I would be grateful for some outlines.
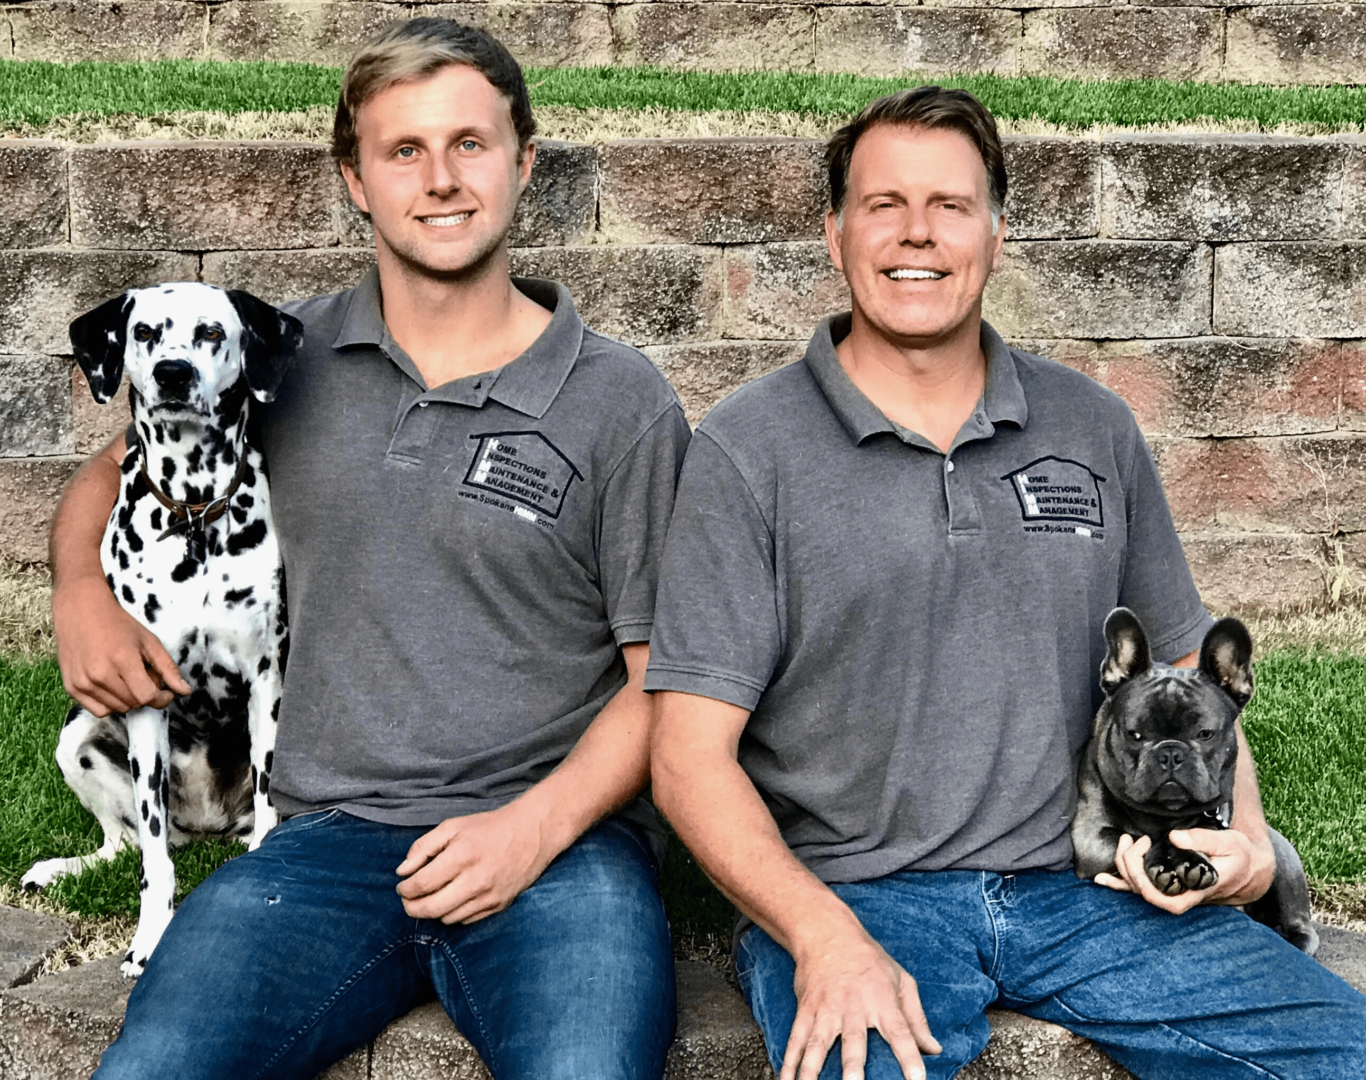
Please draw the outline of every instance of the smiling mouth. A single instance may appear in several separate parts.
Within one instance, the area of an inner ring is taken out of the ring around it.
[[[436,227],[449,227],[458,225],[469,219],[473,212],[467,211],[459,213],[441,216],[428,216],[418,217],[419,222]]]
[[[893,280],[938,280],[943,278],[947,275],[941,271],[907,268],[900,268],[886,271],[886,275]]]

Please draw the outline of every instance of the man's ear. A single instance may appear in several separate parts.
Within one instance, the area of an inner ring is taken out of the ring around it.
[[[991,270],[992,274],[999,270],[1003,254],[1003,246],[1006,238],[1007,228],[1007,221],[1004,210],[997,219],[997,230],[993,237],[994,243],[994,250]]]
[[[303,325],[299,320],[267,304],[248,292],[228,289],[227,294],[237,313],[242,325],[241,343],[243,372],[249,388],[256,399],[265,402],[272,401],[290,363],[304,340]]]
[[[530,181],[537,151],[537,143],[532,139],[520,152],[518,159],[519,183],[519,196],[524,193]]]
[[[122,377],[127,331],[127,313],[132,304],[132,292],[124,292],[74,320],[68,328],[75,357],[89,384],[94,399],[101,404],[108,402],[117,390]]]
[[[1107,654],[1100,669],[1100,682],[1105,695],[1110,696],[1126,681],[1151,669],[1150,653],[1145,633],[1136,615],[1127,608],[1120,607],[1113,610],[1107,618],[1103,629],[1107,643]]]
[[[1253,647],[1251,637],[1244,624],[1236,618],[1226,618],[1217,622],[1206,635],[1200,651],[1199,668],[1223,688],[1241,708],[1250,700],[1253,690],[1253,673],[1251,662]]]
[[[842,253],[840,248],[842,229],[842,225],[839,214],[833,209],[827,209],[824,223],[829,255],[830,259],[836,270],[843,274]]]
[[[368,205],[359,173],[349,162],[341,162],[339,167],[343,179],[347,186],[353,202],[362,213],[369,214]]]

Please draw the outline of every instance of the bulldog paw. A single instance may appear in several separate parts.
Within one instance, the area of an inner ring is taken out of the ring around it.
[[[1203,890],[1212,887],[1218,880],[1218,873],[1205,857],[1197,853],[1180,849],[1173,849],[1162,857],[1149,861],[1145,868],[1150,879],[1156,888],[1165,895],[1174,896],[1189,891]]]

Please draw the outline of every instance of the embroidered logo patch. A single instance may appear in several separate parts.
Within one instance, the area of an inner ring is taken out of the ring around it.
[[[570,485],[575,479],[582,480],[582,475],[568,458],[541,433],[532,431],[507,431],[471,435],[479,444],[464,481],[466,486],[488,493],[481,501],[494,503],[529,521],[548,527],[559,517]]]
[[[1019,503],[1027,532],[1067,532],[1090,536],[1105,526],[1101,485],[1107,481],[1081,463],[1048,455],[1000,478],[1011,485]]]

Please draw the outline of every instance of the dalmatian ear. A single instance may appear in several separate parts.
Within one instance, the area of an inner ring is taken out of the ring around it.
[[[1252,653],[1254,648],[1250,635],[1243,623],[1235,618],[1225,618],[1218,621],[1207,634],[1202,644],[1199,661],[1200,669],[1222,687],[1234,700],[1241,709],[1252,697],[1253,687]]]
[[[1108,650],[1100,671],[1101,687],[1107,696],[1111,695],[1125,682],[1151,669],[1150,653],[1145,633],[1136,615],[1127,608],[1120,607],[1113,610],[1107,618],[1104,629]]]
[[[95,400],[101,404],[107,403],[117,390],[122,377],[127,333],[127,315],[132,303],[132,292],[125,292],[74,320],[68,328],[76,359],[86,377]]]
[[[228,289],[227,294],[242,322],[242,367],[248,386],[256,399],[265,403],[273,400],[291,361],[303,342],[303,325],[299,320],[267,304],[248,292]]]

